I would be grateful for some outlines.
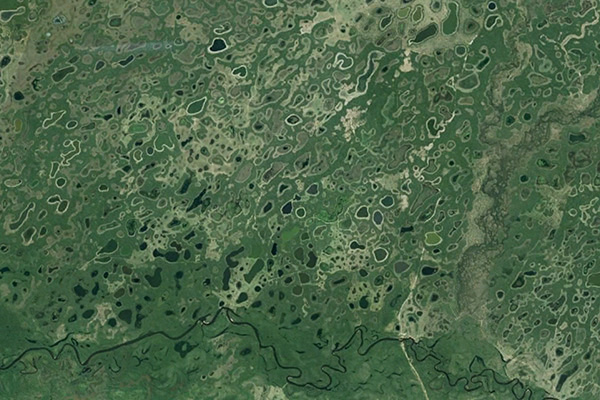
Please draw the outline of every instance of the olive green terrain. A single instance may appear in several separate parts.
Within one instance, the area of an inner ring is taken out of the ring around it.
[[[594,0],[0,0],[0,400],[59,399],[156,400],[209,399],[591,400],[600,398],[600,41],[600,12]]]

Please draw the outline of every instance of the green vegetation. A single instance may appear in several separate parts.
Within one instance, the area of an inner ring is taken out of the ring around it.
[[[600,14],[595,1],[339,0],[134,1],[130,0],[9,0],[0,9],[0,399],[318,399],[535,400],[600,398],[600,245],[600,90]]]

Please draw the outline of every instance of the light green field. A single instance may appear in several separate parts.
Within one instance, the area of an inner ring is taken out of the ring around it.
[[[0,4],[0,400],[59,399],[113,400],[248,399],[552,400],[600,398],[600,273],[598,240],[600,225],[600,16],[597,1],[349,0],[13,0]]]

